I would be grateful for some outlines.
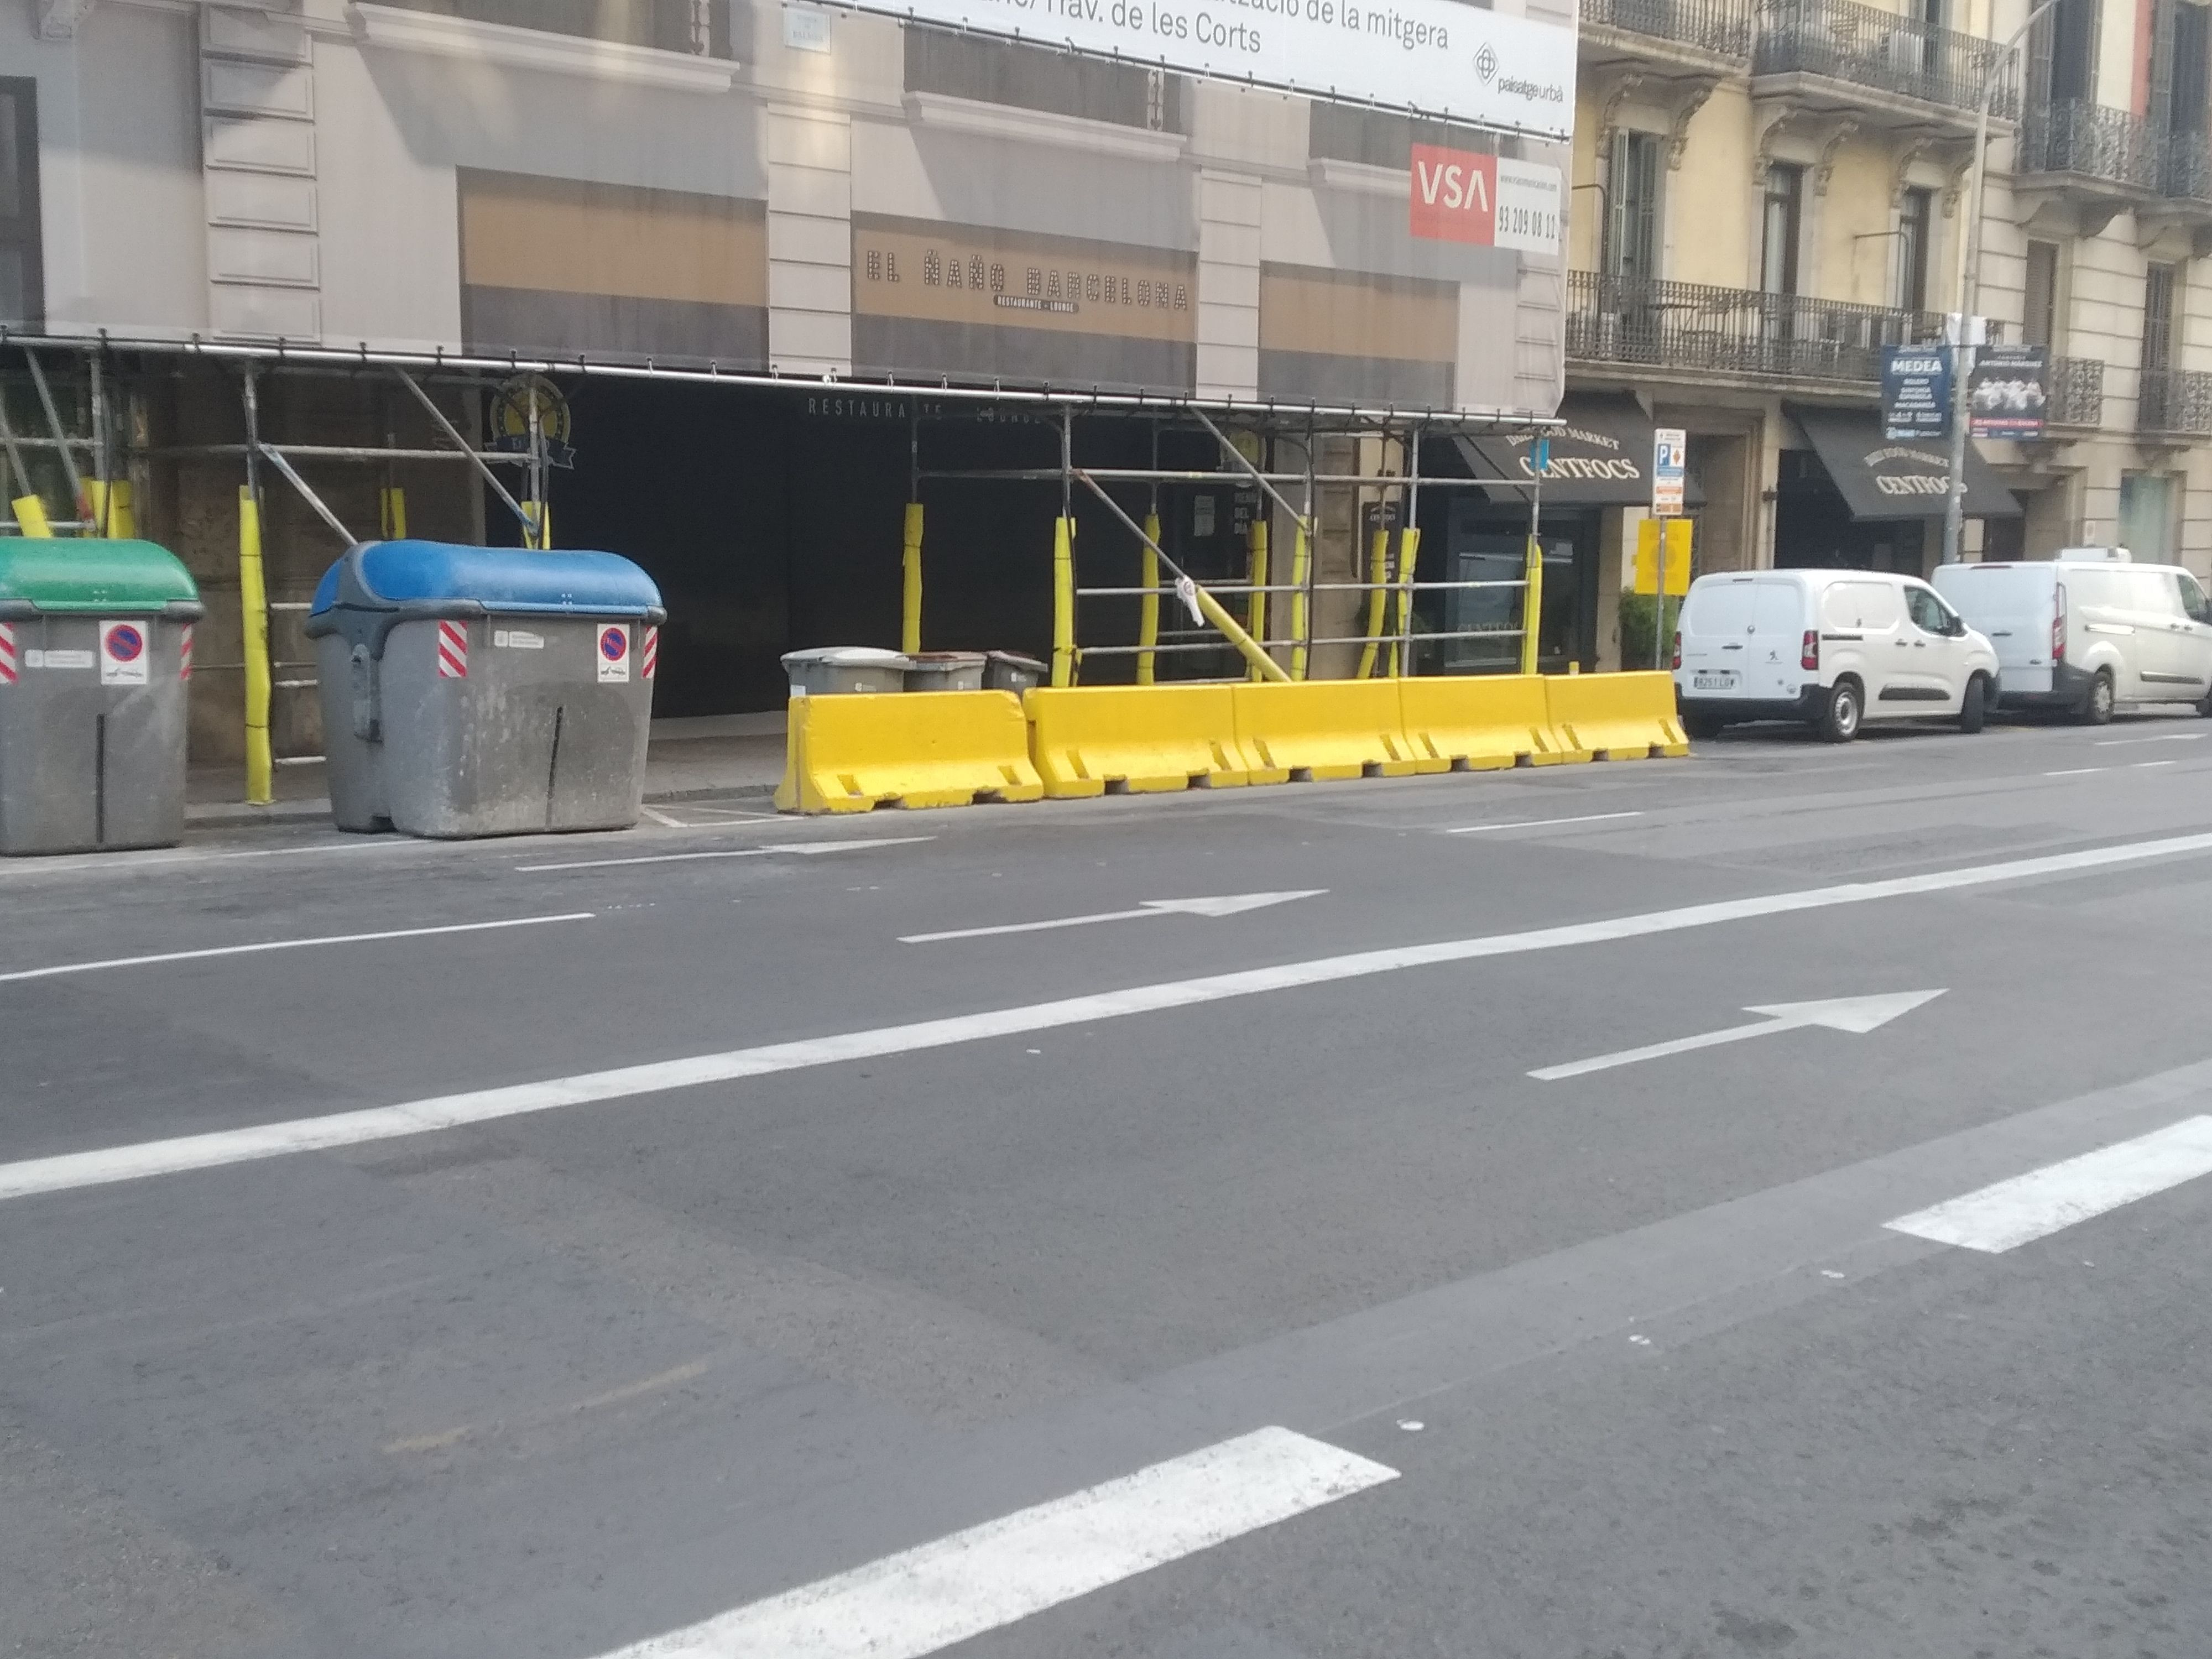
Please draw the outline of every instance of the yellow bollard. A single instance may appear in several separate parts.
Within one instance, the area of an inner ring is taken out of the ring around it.
[[[1073,558],[1073,520],[1066,516],[1055,519],[1053,574],[1054,617],[1053,624],[1052,685],[1064,688],[1074,684],[1075,651],[1074,631],[1074,572]]]
[[[1420,532],[1416,526],[1400,532],[1395,608],[1396,619],[1389,648],[1389,676],[1394,678],[1412,673],[1410,656],[1410,624],[1413,598],[1411,585],[1416,578]]]
[[[1146,515],[1143,530],[1146,544],[1140,550],[1139,585],[1146,590],[1139,600],[1139,645],[1142,647],[1136,657],[1135,678],[1137,684],[1148,685],[1156,683],[1156,658],[1151,647],[1158,644],[1159,613],[1159,565],[1154,548],[1158,544],[1163,529],[1157,512]]]
[[[136,539],[137,532],[133,486],[130,482],[120,479],[109,482],[106,536],[115,539]]]
[[[407,536],[405,494],[403,487],[387,485],[380,491],[380,524],[382,537],[388,540],[404,539]]]
[[[916,654],[921,651],[923,504],[915,500],[905,506],[902,545],[902,591],[901,651]]]
[[[1307,520],[1299,520],[1295,529],[1291,574],[1290,630],[1291,640],[1290,677],[1294,681],[1303,681],[1306,677],[1310,630],[1306,586],[1310,554]]]
[[[1364,633],[1366,636],[1355,678],[1362,680],[1372,678],[1376,664],[1387,595],[1385,586],[1388,570],[1389,532],[1378,529],[1371,536],[1368,574],[1369,589]]]
[[[271,696],[268,617],[258,507],[250,487],[240,487],[240,542],[239,556],[243,643],[246,799],[249,805],[267,805],[272,803],[272,763],[269,727]]]
[[[1249,531],[1249,581],[1255,590],[1263,589],[1269,582],[1269,555],[1267,524],[1263,517],[1255,517]],[[1249,636],[1264,646],[1268,629],[1268,596],[1263,590],[1252,592],[1247,608]],[[1255,671],[1254,678],[1265,678]]]
[[[1538,673],[1539,639],[1540,629],[1543,574],[1540,543],[1532,535],[1528,539],[1524,570],[1524,592],[1520,672],[1526,676]]]
[[[29,538],[52,538],[52,532],[41,498],[33,495],[16,498],[11,505],[18,526],[18,536]]]

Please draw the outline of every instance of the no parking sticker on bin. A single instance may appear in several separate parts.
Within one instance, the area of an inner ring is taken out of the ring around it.
[[[629,627],[607,623],[599,629],[597,644],[598,680],[601,683],[628,683],[630,678],[630,635]]]
[[[139,622],[103,622],[100,628],[100,668],[103,685],[145,684],[149,680],[149,641],[146,626]]]

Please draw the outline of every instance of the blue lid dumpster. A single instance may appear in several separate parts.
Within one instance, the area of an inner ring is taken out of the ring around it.
[[[39,854],[174,845],[183,836],[185,790],[186,704],[193,623],[203,614],[195,584],[183,565],[166,550],[143,540],[0,538],[0,854]]]
[[[339,829],[444,838],[628,828],[640,817],[659,626],[665,616],[656,586],[638,566],[614,553],[576,550],[531,551],[404,540],[360,544],[347,552],[319,584],[305,631],[316,641],[333,817]]]

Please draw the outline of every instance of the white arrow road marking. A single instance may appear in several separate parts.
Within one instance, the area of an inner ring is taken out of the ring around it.
[[[752,857],[783,854],[808,856],[927,842],[935,837],[921,836],[808,843],[789,843],[756,847],[515,866],[516,873],[568,871],[704,860]]]
[[[594,918],[595,913],[580,912],[471,923],[261,942],[47,966],[0,973],[0,984],[122,968],[326,945],[369,942],[498,930]]]
[[[1283,1428],[1267,1427],[1023,1510],[605,1656],[607,1659],[915,1659],[1134,1576],[1397,1478],[1395,1469]]]
[[[2198,1115],[2160,1130],[2038,1170],[1884,1224],[1888,1230],[1987,1253],[2001,1253],[2111,1210],[2212,1173],[2212,1116]]]
[[[1767,1015],[1764,1020],[1529,1072],[1528,1076],[1540,1080],[1558,1080],[1616,1066],[1808,1027],[1820,1027],[1859,1034],[1869,1032],[1945,993],[1935,990],[1752,1006],[1744,1012]]]
[[[1042,931],[1170,915],[1189,915],[1219,918],[1326,893],[1328,890],[1295,890],[1143,902],[1135,908],[1030,922],[984,927],[902,936],[899,943],[922,943]]]

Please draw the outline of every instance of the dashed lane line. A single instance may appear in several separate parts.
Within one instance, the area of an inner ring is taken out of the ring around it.
[[[573,913],[329,936],[283,939],[51,965],[0,973],[0,983],[29,981],[118,969],[298,949],[485,932],[593,919],[595,912]]]
[[[1987,1253],[2002,1253],[2124,1206],[2212,1173],[2212,1115],[2197,1115],[2146,1134],[2003,1181],[1885,1224],[1891,1231]]]

